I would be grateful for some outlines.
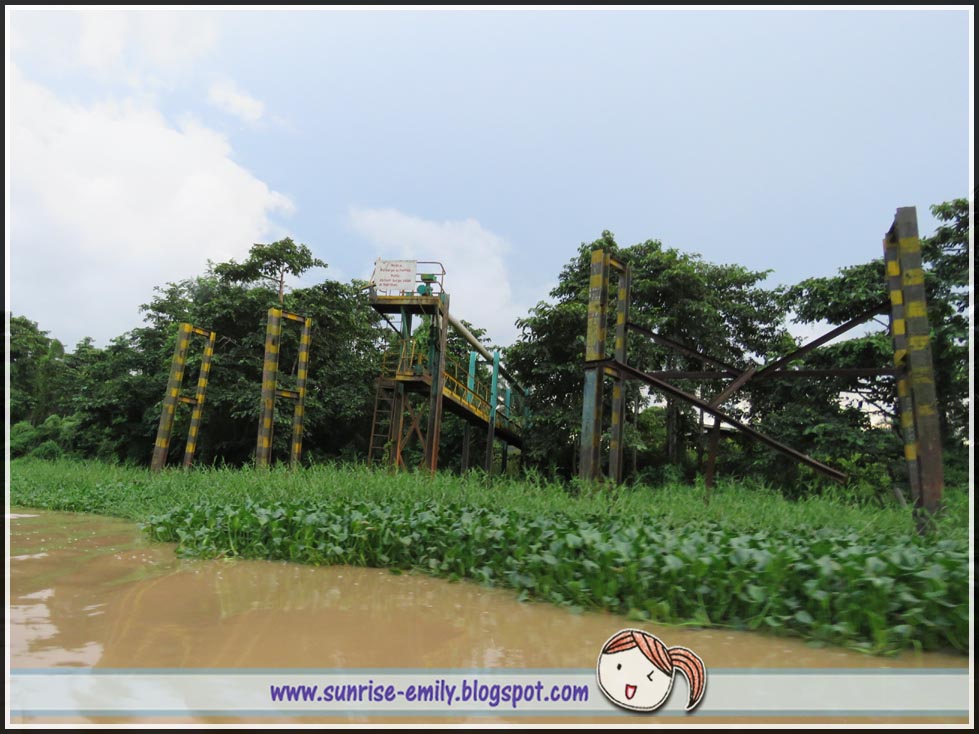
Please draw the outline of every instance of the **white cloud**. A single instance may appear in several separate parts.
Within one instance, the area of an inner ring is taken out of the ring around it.
[[[195,63],[216,47],[218,37],[216,20],[213,13],[199,10],[158,8],[121,10],[112,8],[59,8],[45,9],[19,8],[10,12],[13,60],[23,66],[43,66],[61,74],[72,72],[92,74],[104,80],[123,81],[133,86],[172,86],[180,75],[193,69]]]
[[[237,87],[232,80],[222,80],[213,83],[209,89],[208,100],[211,104],[228,113],[239,118],[248,123],[253,124],[258,123],[263,117],[265,110],[264,103],[254,98]]]
[[[141,323],[137,307],[151,299],[153,286],[202,273],[208,259],[218,261],[246,256],[251,244],[280,233],[270,216],[291,211],[293,204],[233,161],[226,138],[189,118],[174,126],[145,98],[128,98],[89,105],[67,103],[25,77],[11,64],[7,73],[10,212],[11,309],[37,322],[70,347],[86,334],[101,343]]]
[[[515,339],[517,331],[513,321],[526,314],[526,309],[516,302],[508,273],[508,259],[512,248],[506,240],[483,227],[478,221],[471,219],[436,222],[415,217],[393,209],[375,209],[351,207],[349,215],[352,228],[376,246],[377,250],[373,255],[365,254],[365,279],[369,274],[375,256],[392,259],[438,260],[446,267],[445,290],[450,296],[450,309],[453,315],[487,330],[487,335],[497,345],[507,345]]]

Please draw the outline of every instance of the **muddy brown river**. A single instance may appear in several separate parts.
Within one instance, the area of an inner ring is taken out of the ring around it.
[[[612,634],[637,623],[609,613],[575,613],[543,603],[520,603],[512,592],[377,569],[311,566],[250,560],[187,560],[176,557],[174,545],[149,542],[134,523],[104,517],[13,509],[10,518],[10,665],[12,669],[104,668],[201,669],[486,669],[579,669],[594,667],[597,651]],[[968,668],[967,657],[932,653],[882,658],[835,648],[815,648],[800,640],[719,629],[706,630],[638,624],[661,639],[696,650],[711,668]],[[13,723],[123,723],[126,719],[92,716],[63,718],[35,717],[12,718]],[[246,717],[226,718],[129,718],[142,723],[253,721]],[[477,722],[483,724],[513,720],[504,716],[437,718],[438,723]],[[293,717],[275,722],[369,721],[365,718]],[[962,718],[917,717],[915,723],[965,723]],[[764,718],[765,723],[820,722],[821,718]],[[621,719],[602,717],[601,723],[650,723],[625,715]],[[857,717],[846,721],[885,723],[902,719]],[[698,715],[691,723],[703,724],[718,720]],[[415,716],[405,721],[424,723],[426,718]],[[578,717],[566,721],[582,724],[589,720]],[[552,717],[534,722],[563,721]]]

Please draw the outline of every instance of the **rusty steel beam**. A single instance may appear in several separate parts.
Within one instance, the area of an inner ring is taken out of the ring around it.
[[[657,333],[633,322],[627,322],[627,328],[637,332],[664,346],[669,347],[689,357],[702,360],[706,363],[725,371],[726,376],[734,377],[741,373],[740,369],[712,357]]]
[[[811,369],[782,369],[763,374],[757,374],[755,379],[759,380],[804,377],[835,376],[840,377],[854,377],[895,376],[899,371],[893,367],[881,367],[879,368],[833,368]]]
[[[786,364],[806,354],[829,341],[865,322],[874,316],[887,310],[887,305],[882,303],[871,308],[856,317],[773,362],[764,366],[757,374],[758,378],[776,371]]]
[[[731,425],[747,435],[837,481],[844,482],[847,478],[845,474],[814,459],[770,437],[755,430],[707,402],[649,374],[628,365],[615,363],[614,367],[633,379],[641,380],[676,398],[683,400],[698,408]]]
[[[895,367],[883,367],[879,368],[845,368],[783,369],[763,374],[756,373],[753,379],[757,381],[773,379],[805,377],[836,376],[851,377],[896,376],[900,370]],[[730,373],[717,371],[654,370],[646,373],[661,379],[717,380],[731,378]]]
[[[756,367],[751,367],[734,380],[717,395],[710,400],[710,405],[717,408],[721,405],[735,393],[756,374]]]

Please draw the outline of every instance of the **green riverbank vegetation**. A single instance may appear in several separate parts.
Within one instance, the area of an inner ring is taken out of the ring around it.
[[[189,472],[173,469],[154,475],[141,468],[92,462],[19,459],[10,464],[10,504],[16,506],[103,514],[137,520],[153,539],[177,543],[180,554],[207,558],[243,557],[317,564],[349,564],[418,572],[513,589],[521,596],[579,609],[603,609],[643,621],[752,629],[883,653],[908,649],[969,651],[969,507],[967,491],[948,490],[946,508],[933,535],[917,537],[909,509],[857,501],[843,492],[792,500],[766,487],[720,482],[706,503],[703,487],[680,485],[582,488],[578,485],[546,481],[532,473],[521,479],[469,474],[392,473],[356,465],[324,464],[297,470],[203,469]]]

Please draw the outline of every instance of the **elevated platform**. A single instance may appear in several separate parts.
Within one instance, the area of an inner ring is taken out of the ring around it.
[[[417,459],[417,452],[406,453],[406,448],[416,440],[424,447],[423,466],[433,472],[437,470],[442,417],[447,410],[466,421],[461,457],[462,471],[468,469],[471,452],[471,427],[486,431],[483,466],[491,473],[496,465],[498,443],[522,448],[526,393],[501,363],[499,350],[488,351],[463,323],[449,314],[449,295],[443,291],[444,266],[437,262],[377,260],[370,283],[369,302],[392,329],[390,345],[383,355],[377,386],[368,460],[402,467]],[[504,446],[498,465],[505,471],[508,452]],[[472,351],[461,351],[457,338],[468,344]]]
[[[441,303],[441,296],[437,295],[380,295],[373,293],[370,296],[371,307],[383,314],[399,314],[406,313],[416,315],[432,315],[438,313]]]
[[[473,394],[465,387],[460,388],[447,378],[443,387],[444,408],[473,425],[484,429],[488,428],[490,419],[488,402]],[[523,448],[523,430],[522,421],[507,415],[501,410],[496,410],[495,437],[517,448]],[[378,387],[383,388],[401,384],[406,391],[419,394],[430,394],[432,378],[430,373],[420,375],[410,374],[378,378]]]

